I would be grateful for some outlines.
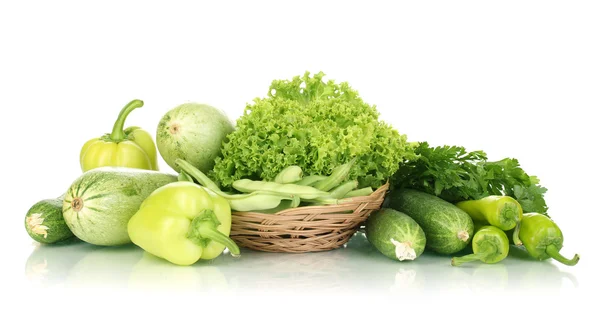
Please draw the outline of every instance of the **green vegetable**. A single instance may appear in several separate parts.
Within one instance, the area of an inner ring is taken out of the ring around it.
[[[490,195],[504,195],[513,197],[518,201],[524,212],[537,212],[546,214],[548,208],[543,196],[547,190],[539,185],[539,179],[535,176],[528,175],[520,166],[518,160],[507,158],[497,161],[488,161],[486,153],[482,151],[467,152],[464,147],[454,146],[430,147],[428,143],[422,141],[415,150],[416,159],[410,159],[401,163],[399,168],[392,178],[392,188],[411,188],[432,194],[452,203],[468,200],[477,200]]]
[[[66,224],[62,212],[63,196],[53,199],[44,199],[34,204],[28,211],[25,218],[25,227],[27,232],[32,239],[38,242],[48,244],[56,243],[62,241],[72,238],[74,235]]]
[[[320,181],[327,178],[327,176],[321,175],[311,175],[309,176],[303,177],[303,178],[296,182],[295,183],[295,184],[302,185],[306,185],[311,186]]]
[[[454,205],[433,195],[415,190],[411,189],[392,190],[386,197],[385,207],[394,209],[404,213],[414,219],[421,227],[424,231],[427,238],[427,248],[433,251],[443,254],[453,254],[465,248],[468,244],[473,233],[474,225],[472,218],[465,212]]]
[[[131,242],[127,231],[127,222],[133,216],[147,196],[158,188],[169,183],[177,181],[177,176],[149,170],[120,167],[101,167],[86,172],[81,175],[72,183],[65,196],[62,208],[65,221],[70,229],[77,237],[86,242],[97,245],[119,245]]]
[[[262,194],[250,195],[243,198],[237,199],[228,199],[232,210],[239,211],[254,211],[274,209],[280,205],[283,201],[292,199],[292,197],[286,197],[281,195],[269,193],[260,193]]]
[[[300,181],[302,178],[302,168],[296,165],[292,165],[283,169],[279,174],[275,177],[274,182],[285,184],[290,183],[294,183]]]
[[[357,159],[355,158],[349,162],[336,167],[333,169],[331,174],[326,178],[320,181],[316,182],[313,186],[319,190],[328,191],[337,186],[347,177],[350,172],[351,168],[355,165]]]
[[[471,200],[459,202],[455,205],[469,214],[473,220],[487,223],[498,228],[505,231],[513,229],[513,240],[516,245],[521,245],[522,243],[518,236],[520,228],[520,221],[523,215],[522,209],[518,202],[513,198],[508,196],[502,196],[492,195],[476,200]]]
[[[153,192],[145,199],[140,208],[130,219],[128,225],[128,232],[133,243],[150,253],[178,265],[191,265],[201,259],[210,260],[220,255],[227,246],[232,255],[239,255],[240,251],[235,242],[228,237],[231,229],[231,210],[227,200],[194,183],[186,181],[181,181],[168,184]]]
[[[187,161],[197,168],[206,173],[213,168],[215,159],[221,155],[221,147],[227,135],[235,129],[233,124],[224,112],[210,105],[197,103],[186,103],[177,106],[170,110],[161,118],[156,131],[156,139],[159,152],[166,163],[175,170],[179,171],[175,161],[179,158]]]
[[[323,72],[311,76],[307,71],[303,76],[297,76],[290,80],[276,80],[272,82],[266,98],[256,98],[252,104],[247,104],[243,115],[237,119],[235,131],[231,133],[222,148],[222,156],[216,159],[214,168],[208,175],[225,189],[229,189],[235,180],[247,178],[254,180],[272,179],[284,168],[291,165],[299,165],[306,175],[330,175],[334,168],[347,162],[352,158],[358,158],[348,175],[348,179],[357,179],[360,187],[370,186],[376,188],[384,184],[398,168],[398,163],[414,156],[412,148],[406,141],[406,136],[398,133],[392,126],[381,121],[376,107],[363,102],[358,93],[346,83],[337,84],[333,80],[325,81]]]
[[[362,196],[367,196],[373,193],[374,192],[372,188],[370,187],[366,187],[364,188],[353,190],[347,193],[344,197],[345,198],[355,197]]]
[[[563,245],[563,235],[561,230],[553,220],[543,214],[535,213],[528,213],[523,215],[519,236],[522,241],[524,246],[529,254],[533,257],[539,260],[553,259],[565,265],[573,266],[577,264],[580,259],[579,255],[575,254],[573,258],[569,259],[560,254],[559,252]]]
[[[329,192],[328,197],[336,199],[340,199],[344,197],[347,194],[358,186],[358,181],[354,180],[351,180],[344,183],[343,183]]]
[[[113,126],[113,131],[109,134],[105,134],[100,137],[91,139],[84,144],[80,151],[80,165],[83,173],[94,168],[106,166],[138,168],[152,170],[158,170],[156,147],[153,138],[148,132],[137,127],[129,127],[124,130],[124,123],[131,111],[144,105],[143,101],[139,100],[133,100],[124,106]]]
[[[257,191],[267,192],[282,195],[291,196],[289,197],[297,196],[303,199],[313,199],[327,196],[328,192],[320,190],[310,186],[303,186],[295,184],[282,184],[274,182],[264,181],[259,181],[247,179],[241,179],[233,182],[233,188],[241,192],[245,192],[245,193]]]
[[[472,244],[473,254],[460,257],[453,257],[451,261],[451,265],[458,266],[464,263],[478,260],[488,264],[492,264],[497,263],[505,259],[508,255],[510,246],[508,238],[504,231],[494,226],[486,225],[477,228],[475,234],[472,239]]]
[[[287,209],[295,208],[299,206],[301,202],[300,198],[296,196],[296,197],[290,200],[282,200],[278,206],[274,208],[262,210],[254,210],[254,212],[264,213],[269,214],[274,214]]]
[[[408,260],[413,260],[419,257],[424,251],[426,244],[426,237],[424,232],[418,223],[409,216],[401,212],[388,208],[383,208],[371,214],[365,224],[365,234],[369,242],[379,251],[386,256],[392,259],[401,261]]]
[[[181,159],[176,159],[176,163],[180,168],[182,173],[189,176],[182,179],[193,182],[194,179],[202,185],[216,194],[226,199],[229,203],[232,210],[239,211],[251,211],[268,210],[276,208],[285,200],[295,200],[300,198],[295,194],[290,194],[284,190],[297,187],[305,187],[289,184],[281,184],[273,182],[266,182],[266,186],[259,184],[251,184],[250,187],[257,190],[252,190],[247,194],[233,194],[222,192],[218,186],[209,178],[206,175],[186,161]],[[279,188],[283,188],[283,191],[278,191]],[[309,187],[312,190],[316,191],[316,189]]]

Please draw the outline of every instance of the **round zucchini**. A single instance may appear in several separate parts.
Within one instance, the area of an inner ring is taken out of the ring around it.
[[[53,199],[44,199],[34,204],[27,212],[25,218],[25,227],[27,232],[32,239],[40,243],[49,244],[56,243],[70,238],[74,236],[65,221],[62,212],[63,196]]]

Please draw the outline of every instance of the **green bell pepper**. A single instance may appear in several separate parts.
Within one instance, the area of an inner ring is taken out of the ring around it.
[[[82,147],[80,151],[80,165],[83,172],[99,167],[105,166],[126,167],[137,168],[151,170],[158,170],[157,155],[156,147],[152,136],[146,131],[134,126],[124,129],[124,123],[130,112],[137,108],[142,107],[144,103],[140,100],[133,100],[123,108],[114,124],[112,132],[99,137],[88,140]]]
[[[231,209],[227,200],[211,191],[189,181],[180,181],[168,184],[156,190],[145,199],[140,208],[128,223],[128,233],[133,243],[150,253],[178,265],[190,265],[196,263],[199,259],[210,260],[222,254],[226,246],[234,257],[241,253],[235,242],[228,237],[231,229]]]

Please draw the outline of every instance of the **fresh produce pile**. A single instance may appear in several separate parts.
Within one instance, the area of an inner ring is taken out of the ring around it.
[[[458,146],[431,147],[427,142],[411,142],[390,125],[380,120],[376,107],[368,104],[345,82],[325,81],[323,72],[312,75],[307,72],[290,80],[274,80],[264,98],[258,98],[246,105],[243,115],[233,122],[220,110],[208,104],[192,103],[181,104],[168,111],[157,122],[156,139],[139,127],[124,127],[127,116],[145,103],[134,99],[121,110],[111,132],[83,143],[80,154],[81,173],[58,197],[38,201],[28,210],[25,217],[25,230],[36,241],[48,245],[74,238],[99,246],[116,246],[131,243],[154,255],[178,265],[192,265],[201,259],[211,260],[227,251],[235,256],[241,254],[238,246],[230,237],[233,212],[253,212],[273,214],[296,207],[336,205],[342,200],[369,195],[388,182],[390,188],[380,209],[372,213],[364,223],[362,231],[373,246],[384,255],[398,261],[417,260],[426,250],[448,256],[454,266],[473,261],[496,263],[507,258],[510,246],[519,246],[539,261],[552,258],[566,265],[576,265],[580,256],[567,259],[559,253],[563,243],[562,231],[548,216],[548,207],[544,198],[546,190],[535,176],[528,175],[514,157],[490,162],[483,151],[469,152]],[[159,155],[174,172],[158,171]]]

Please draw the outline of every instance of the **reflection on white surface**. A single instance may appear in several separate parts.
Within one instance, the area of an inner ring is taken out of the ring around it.
[[[66,287],[77,287],[86,286],[153,290],[163,290],[167,289],[209,291],[234,291],[258,289],[265,290],[318,290],[322,292],[358,292],[367,290],[400,293],[425,290],[451,292],[455,290],[466,290],[478,293],[489,293],[538,289],[551,292],[579,285],[577,279],[571,274],[560,269],[550,261],[534,261],[521,251],[513,249],[510,257],[501,263],[491,265],[472,263],[456,267],[451,266],[449,257],[426,253],[414,261],[394,261],[377,252],[368,242],[363,234],[356,234],[345,247],[327,252],[298,254],[272,253],[244,250],[241,257],[235,258],[225,254],[211,261],[201,261],[189,267],[176,266],[149,254],[133,245],[114,247],[99,247],[76,241],[57,246],[38,245],[26,262],[25,273],[30,282],[44,286],[60,285]]]

